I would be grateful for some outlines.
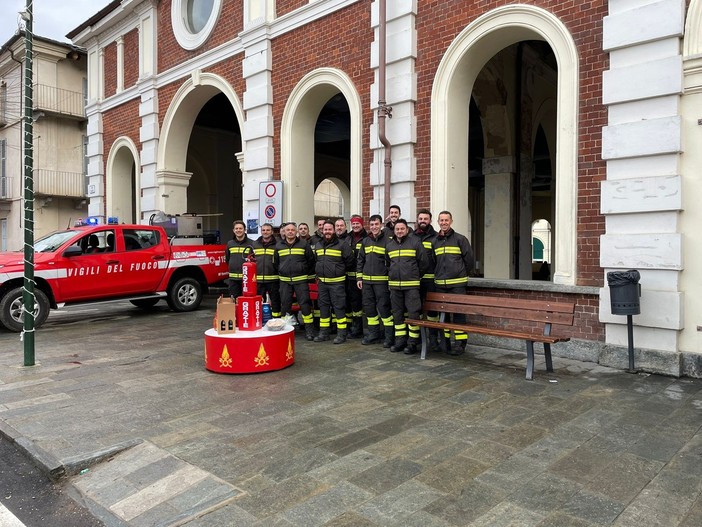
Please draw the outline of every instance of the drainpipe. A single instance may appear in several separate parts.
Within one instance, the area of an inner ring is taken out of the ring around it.
[[[379,53],[378,106],[378,136],[381,143],[384,147],[384,193],[383,204],[386,214],[389,209],[390,204],[391,177],[391,145],[386,135],[386,118],[392,118],[392,108],[386,104],[386,44],[387,16],[386,0],[378,0],[379,12]]]

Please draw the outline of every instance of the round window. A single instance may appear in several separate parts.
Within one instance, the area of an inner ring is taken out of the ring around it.
[[[204,29],[213,11],[214,5],[214,0],[187,0],[187,10],[186,14],[187,18],[187,24],[190,32],[194,34],[198,33]]]
[[[212,33],[220,14],[222,0],[173,0],[171,7],[171,15],[173,30],[177,41],[184,49],[193,50],[202,45]]]

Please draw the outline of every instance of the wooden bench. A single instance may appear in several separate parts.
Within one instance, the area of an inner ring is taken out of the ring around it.
[[[527,357],[526,378],[532,381],[534,369],[534,342],[543,343],[547,372],[553,372],[551,352],[551,344],[570,340],[569,337],[552,335],[552,325],[573,326],[575,303],[518,299],[499,297],[437,293],[428,293],[423,306],[424,316],[422,320],[406,319],[407,324],[420,326],[422,342],[421,358],[426,359],[428,329],[463,331],[469,334],[480,334],[524,340],[526,344]],[[445,322],[445,314],[465,314],[468,322],[461,324]],[[506,329],[509,323],[517,320],[521,326],[527,325],[530,329],[519,330]],[[440,312],[439,322],[426,320],[427,312]]]

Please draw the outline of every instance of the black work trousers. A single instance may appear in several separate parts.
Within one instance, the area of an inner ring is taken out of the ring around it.
[[[383,321],[383,325],[390,325],[385,323],[392,317],[392,313],[390,303],[390,293],[388,283],[383,281],[376,282],[364,281],[363,286],[361,290],[363,311],[369,327],[379,325],[380,322],[379,317]]]
[[[357,281],[355,276],[352,280],[347,278],[346,283],[346,312],[348,316],[358,317],[362,316],[363,310],[362,291],[357,286]]]
[[[346,315],[346,286],[345,281],[328,283],[318,281],[318,304],[320,312],[320,329],[330,329],[332,309],[336,319],[337,329],[346,329],[347,322]]]
[[[238,278],[238,280],[230,278],[229,281],[229,295],[233,298],[237,298],[242,295],[242,280]]]
[[[279,281],[277,281],[257,282],[257,294],[262,296],[264,303],[266,300],[266,295],[270,296],[271,312],[273,317],[281,317],[281,306],[280,285]]]
[[[467,288],[465,285],[461,286],[442,286],[436,285],[436,292],[442,293],[457,294],[465,295],[467,292]],[[447,314],[445,322],[462,323],[466,323],[466,316],[463,314]],[[465,343],[468,337],[467,333],[460,331],[454,331],[454,337],[456,341],[462,341]],[[450,330],[444,330],[444,337],[449,338],[450,334]]]
[[[421,304],[419,288],[411,288],[409,289],[390,289],[390,295],[393,318],[395,326],[395,338],[406,338],[408,334],[405,319],[405,313],[407,313],[407,317],[413,319],[419,319],[421,312]],[[419,326],[409,326],[409,338],[415,340],[419,340]]]
[[[282,314],[292,314],[293,294],[301,310],[304,325],[313,323],[312,309],[312,305],[310,297],[309,286],[308,281],[294,282],[288,282],[280,281],[281,308]]]

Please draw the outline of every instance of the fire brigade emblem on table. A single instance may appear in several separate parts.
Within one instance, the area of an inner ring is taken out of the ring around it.
[[[294,328],[280,319],[271,319],[279,323],[276,327],[263,327],[263,299],[257,292],[256,266],[253,248],[248,246],[243,255],[245,261],[242,267],[242,295],[235,299],[221,297],[218,301],[213,327],[205,332],[205,365],[208,370],[223,373],[250,373],[272,371],[284,368],[294,363]]]

